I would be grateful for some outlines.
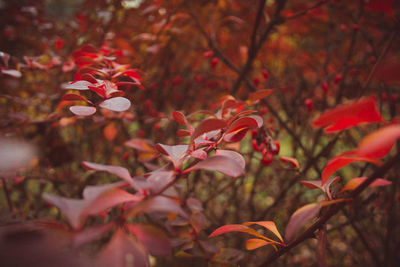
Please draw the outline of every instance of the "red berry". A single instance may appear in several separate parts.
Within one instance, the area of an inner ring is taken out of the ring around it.
[[[342,75],[339,74],[335,77],[334,82],[336,84],[338,84],[342,79]]]
[[[274,155],[278,155],[280,151],[280,144],[276,139],[274,142],[274,146],[271,146],[271,150],[270,148],[272,154]]]
[[[138,133],[138,134],[140,137],[144,137],[145,136],[145,132],[143,130],[139,130]]]
[[[213,51],[211,50],[204,52],[203,55],[205,58],[209,58],[213,55]]]
[[[260,149],[259,144],[258,146],[257,140],[253,139],[252,142],[252,146],[255,151],[259,151]]]
[[[253,80],[254,87],[255,85],[257,87],[260,83],[260,79],[257,77],[256,76]]]
[[[215,68],[218,63],[219,59],[218,61],[218,58],[214,57],[211,62],[211,67],[214,68]]]
[[[308,111],[312,111],[313,109],[313,103],[312,99],[309,99],[309,98],[305,100],[304,103]]]
[[[359,25],[355,24],[353,26],[354,31],[355,30],[360,30],[361,28]]]
[[[327,90],[328,92],[328,84],[325,82],[323,82],[322,84],[322,88],[326,94]]]
[[[258,130],[256,129],[252,129],[251,134],[253,139],[255,139],[258,135]]]
[[[342,31],[346,31],[347,27],[346,25],[342,24],[340,26],[340,30]]]
[[[267,80],[269,78],[269,74],[267,70],[262,70],[262,74],[265,80]]]
[[[273,160],[273,156],[271,154],[267,153],[268,154],[265,154],[261,160],[262,165],[267,166],[271,164]]]

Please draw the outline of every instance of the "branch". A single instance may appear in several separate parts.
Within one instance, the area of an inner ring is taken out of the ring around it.
[[[287,247],[284,247],[277,252],[271,255],[267,260],[263,262],[260,266],[267,266],[292,249],[307,239],[313,236],[315,231],[321,228],[328,220],[342,209],[346,204],[346,202],[341,202],[329,208],[326,213],[294,240],[288,243]],[[400,153],[396,153],[398,154],[379,168],[351,193],[349,198],[353,199],[359,195],[363,191],[374,181],[379,177],[381,177],[392,167],[400,160]]]

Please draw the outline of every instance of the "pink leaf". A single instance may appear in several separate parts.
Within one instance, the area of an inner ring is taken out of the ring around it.
[[[315,215],[319,212],[321,204],[319,203],[312,203],[304,206],[294,212],[289,220],[287,227],[286,225],[285,234],[285,239],[288,241],[292,239],[295,234],[304,224],[310,220],[315,217]]]
[[[84,161],[83,163],[82,161],[82,166],[88,169],[98,171],[105,171],[115,175],[119,177],[135,188],[138,189],[134,183],[131,176],[129,172],[126,168],[119,166],[106,165],[88,162]]]
[[[180,168],[180,167],[185,159],[186,154],[188,149],[188,145],[176,145],[172,146],[161,144],[156,144],[155,148],[162,154],[168,156],[175,168]]]
[[[78,247],[86,244],[92,241],[100,238],[106,233],[112,229],[115,225],[114,221],[106,224],[97,226],[93,226],[82,231],[78,232],[77,231],[73,237],[73,240],[74,246]]]
[[[191,152],[190,151],[190,155],[194,158],[200,159],[203,160],[207,158],[207,153],[202,149],[198,149],[196,150],[195,150]]]
[[[82,106],[78,105],[76,106],[72,106],[69,108],[71,112],[75,114],[75,115],[82,116],[88,116],[92,115],[96,112],[96,108],[95,107],[87,106]]]
[[[139,241],[143,244],[152,255],[159,256],[165,256],[171,253],[171,243],[166,234],[160,229],[151,225],[141,224],[126,224],[125,226],[132,234],[136,236]]]
[[[201,161],[195,165],[190,168],[185,170],[184,173],[186,173],[195,170],[201,169],[213,171],[218,171],[225,174],[233,177],[237,177],[243,174],[244,174],[244,169],[237,161],[232,159],[232,158],[225,156],[217,155],[215,156],[209,157],[205,160]]]
[[[149,140],[147,139],[135,138],[125,142],[124,144],[129,147],[133,148],[141,152],[151,152],[155,153],[154,144]]]
[[[241,154],[235,151],[229,150],[225,150],[219,149],[217,150],[216,151],[216,155],[225,156],[232,159],[238,163],[241,169],[245,170],[245,160]]]
[[[100,103],[99,106],[103,108],[118,112],[120,112],[128,110],[130,108],[131,104],[129,100],[123,97],[112,97],[114,98],[107,99]]]
[[[150,266],[149,262],[148,255],[145,248],[140,244],[132,237],[127,234],[123,229],[119,228],[114,234],[112,238],[103,249],[99,252],[97,259],[97,266],[103,267],[110,266],[122,267],[131,266],[138,266],[142,267]]]

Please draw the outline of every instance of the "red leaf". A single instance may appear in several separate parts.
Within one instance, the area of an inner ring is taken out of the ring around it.
[[[93,103],[82,96],[75,94],[67,94],[62,97],[62,100],[71,101],[84,101],[91,104],[92,106],[93,104]]]
[[[357,161],[374,163],[375,164],[381,164],[377,159],[369,157],[356,156],[354,157],[344,155],[340,155],[330,160],[322,172],[322,185],[326,182],[329,177],[338,170],[351,163]]]
[[[352,179],[348,182],[345,185],[341,190],[341,192],[346,191],[350,191],[354,190],[366,180],[367,180],[367,177],[357,177],[359,178],[354,178]],[[370,187],[387,186],[392,184],[392,182],[388,180],[380,178],[378,178],[368,186]]]
[[[285,234],[285,239],[288,241],[292,239],[292,238],[295,234],[303,225],[314,217],[319,212],[320,208],[320,203],[312,203],[304,206],[294,212],[289,220],[287,227],[286,225]]]
[[[174,111],[172,115],[176,122],[179,122],[177,123],[187,126],[185,125],[189,125],[188,124],[187,120],[185,116],[182,112],[176,111]]]
[[[382,158],[384,156],[389,153],[392,148],[396,142],[400,137],[400,124],[388,125],[390,126],[383,127],[365,137],[359,144],[357,149],[355,153],[361,156]]]
[[[165,256],[171,253],[171,243],[166,234],[162,230],[151,225],[141,224],[126,224],[125,226],[132,234],[136,236],[139,241],[143,244],[152,255],[159,256]]]
[[[114,234],[111,240],[107,244],[101,251],[98,256],[97,261],[97,266],[113,266],[117,267],[136,266],[150,266],[149,262],[148,255],[144,247],[140,244],[132,237],[128,235],[125,231],[119,228]]]
[[[368,2],[367,7],[369,9],[380,11],[389,15],[390,16],[392,16],[393,12],[393,8],[394,0],[372,0]]]
[[[119,72],[115,74],[114,74],[112,78],[115,78],[121,76],[126,76],[133,79],[134,80],[140,81],[142,79],[138,73],[134,70],[128,70],[120,72]]]
[[[353,101],[346,104],[326,111],[315,120],[312,122],[312,126],[319,128],[326,128],[324,132],[331,132],[343,130],[348,128],[353,127],[361,123],[382,122],[383,120],[379,112],[376,107],[375,101],[373,97],[369,97],[358,101]]]
[[[99,105],[100,107],[114,111],[120,112],[128,110],[130,108],[131,104],[129,100],[123,97],[112,97],[114,98],[107,99],[100,103]]]
[[[220,119],[211,118],[203,120],[198,126],[197,126],[192,135],[192,140],[194,140],[198,137],[205,133],[224,128],[227,125],[225,121]]]
[[[272,94],[275,91],[272,89],[262,89],[250,94],[248,100],[250,103],[251,104],[255,102]]]
[[[233,232],[242,232],[250,234],[268,241],[270,242],[277,243],[277,242],[270,239],[260,234],[256,231],[255,230],[244,225],[235,224],[231,224],[229,225],[225,225],[218,228],[212,233],[208,236],[210,237],[208,238],[218,236],[226,233]]]
[[[76,106],[72,106],[68,109],[74,114],[80,116],[88,116],[92,115],[96,112],[96,108],[95,107],[87,106],[82,106],[78,105]]]
[[[236,132],[240,130],[247,129],[255,127],[258,127],[258,123],[256,119],[249,116],[245,117],[241,117],[234,121],[229,127],[226,131],[226,133]]]
[[[233,232],[247,232],[250,228],[244,225],[238,224],[231,224],[229,225],[225,225],[218,228],[209,235],[209,237],[213,237],[221,235],[226,233]]]
[[[246,242],[246,249],[249,250],[253,250],[258,248],[269,244],[274,244],[271,242],[269,242],[262,239],[258,239],[258,238],[256,239],[248,239]]]
[[[244,174],[244,168],[241,167],[240,163],[239,163],[235,160],[229,157],[225,156],[216,155],[216,156],[209,157],[205,160],[201,161],[195,165],[190,168],[185,170],[184,173],[187,173],[191,171],[201,169],[213,171],[218,171],[230,176],[235,177],[237,177],[243,174]]]
[[[176,145],[172,146],[161,144],[156,144],[155,148],[162,154],[168,156],[175,168],[180,168],[186,157],[185,157],[187,153],[188,147],[188,145]]]

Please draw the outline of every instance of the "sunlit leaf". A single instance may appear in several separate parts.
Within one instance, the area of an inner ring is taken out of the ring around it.
[[[8,75],[15,78],[19,78],[23,76],[22,75],[20,71],[12,69],[5,69],[1,70],[1,73]]]
[[[82,106],[76,105],[78,106],[72,106],[69,108],[71,112],[75,114],[75,115],[82,116],[88,116],[92,115],[96,112],[96,108],[95,107],[87,106]]]
[[[280,161],[284,163],[288,163],[290,164],[292,168],[299,169],[300,169],[300,166],[297,160],[297,159],[290,157],[280,156]]]
[[[62,88],[63,89],[70,90],[68,89],[81,90],[89,90],[89,86],[93,86],[94,85],[90,82],[83,80],[79,80],[81,81],[72,82],[68,84],[63,85]]]
[[[346,191],[350,191],[354,190],[366,180],[367,180],[367,177],[357,177],[359,178],[354,178],[347,182],[343,188],[342,187],[341,192]],[[387,186],[392,184],[392,182],[388,180],[380,178],[378,178],[368,186],[370,187]]]
[[[103,108],[118,112],[120,112],[128,110],[130,108],[131,104],[129,100],[123,97],[112,97],[114,98],[107,99],[100,103],[99,106]]]
[[[248,226],[256,224],[261,226],[269,230],[270,231],[282,241],[280,242],[284,242],[282,237],[279,232],[274,222],[272,221],[258,221],[254,222],[247,222],[243,223],[243,225]]]
[[[249,250],[253,250],[258,248],[269,244],[274,244],[271,242],[269,242],[262,239],[248,239],[246,242],[246,249]]]

